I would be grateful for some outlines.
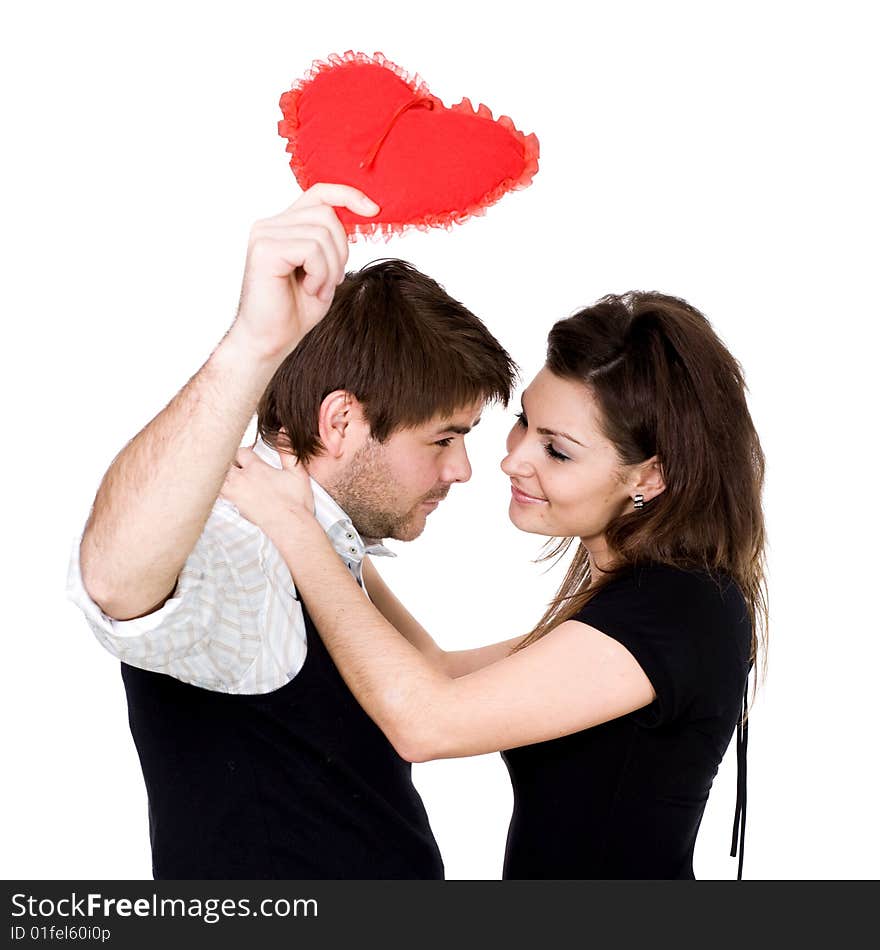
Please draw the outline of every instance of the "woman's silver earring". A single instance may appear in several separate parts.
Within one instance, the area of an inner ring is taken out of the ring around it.
[[[639,493],[634,496],[633,501],[634,506],[634,510],[639,511],[643,509],[645,502],[644,495]]]

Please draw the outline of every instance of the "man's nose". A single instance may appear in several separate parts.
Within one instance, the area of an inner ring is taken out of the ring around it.
[[[462,441],[461,449],[448,463],[443,473],[443,481],[448,483],[461,482],[466,482],[471,478],[472,470],[466,449]]]

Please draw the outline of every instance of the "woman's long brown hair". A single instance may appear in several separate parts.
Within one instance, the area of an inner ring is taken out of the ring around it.
[[[752,661],[760,654],[762,673],[766,673],[767,599],[765,572],[765,530],[762,503],[765,458],[746,403],[746,388],[741,367],[700,312],[682,299],[654,292],[635,292],[609,296],[554,325],[548,338],[547,367],[559,377],[585,384],[596,398],[607,438],[614,444],[622,466],[640,463],[657,455],[667,488],[637,511],[629,511],[609,524],[604,537],[615,560],[610,576],[636,564],[650,562],[729,575],[738,585],[747,604],[752,625]],[[578,612],[598,590],[591,580],[589,552],[580,545],[557,592],[540,621],[516,648],[524,648]],[[539,560],[561,557],[576,538],[559,538]]]

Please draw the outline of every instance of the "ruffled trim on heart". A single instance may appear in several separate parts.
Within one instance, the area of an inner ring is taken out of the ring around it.
[[[465,208],[433,215],[426,215],[417,222],[393,223],[383,222],[356,222],[345,225],[352,241],[359,234],[369,238],[381,238],[387,242],[394,236],[413,229],[425,232],[438,226],[450,231],[455,224],[461,224],[473,217],[483,216],[488,208],[497,202],[510,191],[524,189],[530,184],[539,167],[539,143],[535,134],[526,135],[516,128],[512,120],[503,114],[496,121],[518,141],[523,150],[523,169],[517,177],[505,179],[479,199]],[[314,184],[308,177],[303,163],[296,154],[296,140],[299,127],[298,110],[302,90],[320,74],[350,63],[378,65],[392,72],[408,86],[414,94],[434,98],[424,80],[416,73],[410,73],[388,59],[380,51],[371,55],[350,50],[341,55],[331,53],[326,60],[314,60],[306,76],[294,82],[290,90],[282,94],[279,103],[284,117],[278,124],[279,135],[288,139],[286,151],[291,154],[290,166],[301,188],[305,191]],[[461,102],[449,107],[451,111],[473,115],[495,122],[491,109],[481,103],[476,109],[466,96]]]

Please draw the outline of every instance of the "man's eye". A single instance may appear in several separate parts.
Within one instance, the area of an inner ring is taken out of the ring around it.
[[[452,442],[454,437],[448,437],[444,439],[434,443],[439,446],[444,447],[449,446]]]

